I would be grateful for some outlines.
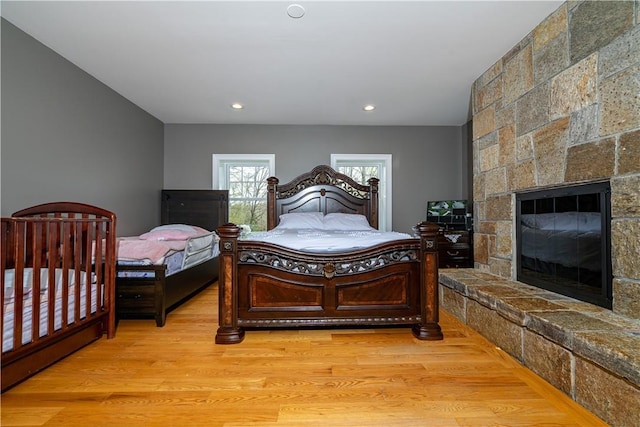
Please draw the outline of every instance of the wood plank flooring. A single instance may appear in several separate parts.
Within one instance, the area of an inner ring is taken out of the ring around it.
[[[212,427],[372,426],[606,426],[601,421],[445,312],[440,315],[445,339],[438,342],[416,341],[408,328],[346,330],[304,330],[248,331],[244,343],[236,345],[215,345],[213,340],[217,324],[217,288],[215,284],[171,313],[164,328],[157,328],[153,320],[124,320],[119,323],[116,339],[101,339],[2,395],[1,406],[1,426],[208,426]]]

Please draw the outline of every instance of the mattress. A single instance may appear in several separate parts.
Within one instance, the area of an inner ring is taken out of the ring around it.
[[[322,253],[345,252],[351,250],[361,249],[392,241],[414,238],[406,233],[389,231],[389,232],[374,230],[357,230],[353,231],[345,230],[294,229],[276,229],[270,231],[249,233],[241,239],[246,240],[253,240],[266,242],[297,250]]]
[[[54,331],[48,331],[49,313],[48,309],[49,303],[49,269],[43,267],[40,271],[40,318],[38,328],[38,336],[42,337],[52,333],[62,327],[63,318],[62,313],[62,289],[64,282],[63,269],[55,269],[55,298]],[[91,287],[91,312],[94,313],[97,309],[97,293],[98,285],[94,274],[89,278],[85,272],[79,271],[77,276],[75,270],[70,269],[68,273],[69,293],[66,325],[72,324],[75,319],[75,280],[76,276],[80,278],[80,318],[86,318],[86,306],[83,302],[87,294],[87,280]],[[13,345],[15,297],[15,269],[7,269],[4,275],[5,297],[4,306],[2,340],[2,351],[5,352],[13,349]],[[23,275],[23,300],[22,345],[32,342],[33,296],[33,278],[34,272],[32,268],[25,268]]]

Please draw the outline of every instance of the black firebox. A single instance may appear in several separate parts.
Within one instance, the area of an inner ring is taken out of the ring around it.
[[[612,308],[612,295],[610,186],[608,181],[567,187],[547,189],[517,194],[516,203],[517,279],[522,282],[607,308]]]

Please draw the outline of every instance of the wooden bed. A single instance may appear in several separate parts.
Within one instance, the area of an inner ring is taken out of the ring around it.
[[[242,342],[246,329],[272,328],[403,325],[410,326],[415,337],[422,340],[441,340],[443,336],[438,321],[437,225],[424,222],[415,227],[416,237],[384,243],[369,248],[340,253],[311,253],[294,250],[264,242],[239,239],[240,229],[232,223],[218,228],[220,239],[219,309],[219,326],[215,339],[217,344],[232,344]],[[276,177],[268,178],[268,230],[277,226],[280,215],[293,212],[354,213],[365,215],[375,229],[378,225],[378,179],[371,178],[368,185],[360,185],[347,176],[336,172],[328,166],[319,166],[282,186]]]
[[[218,256],[171,275],[167,275],[167,265],[132,266],[117,265],[118,272],[146,272],[148,277],[116,277],[117,318],[136,318],[153,317],[158,327],[165,326],[167,313],[218,279]],[[228,221],[228,190],[162,190],[162,224],[185,224],[194,225],[209,230],[213,230]]]
[[[2,349],[2,392],[15,385],[105,334],[110,338],[115,337],[115,312],[113,308],[114,298],[116,216],[109,211],[89,205],[70,202],[60,202],[39,205],[16,212],[12,217],[2,219],[0,276],[2,281],[2,313],[0,328],[3,332]],[[30,310],[38,306],[41,310]]]

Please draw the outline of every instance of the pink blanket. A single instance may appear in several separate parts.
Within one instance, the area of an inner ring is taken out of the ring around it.
[[[175,241],[173,240],[143,240],[136,237],[123,237],[118,238],[117,251],[117,258],[123,260],[148,260],[153,264],[162,264],[165,257],[175,252],[184,250],[186,245],[186,240]]]

